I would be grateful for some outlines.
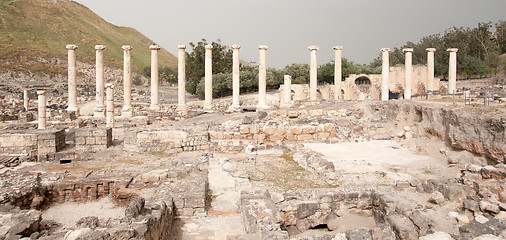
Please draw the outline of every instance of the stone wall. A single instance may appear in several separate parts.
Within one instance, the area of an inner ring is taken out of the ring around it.
[[[124,145],[125,149],[144,152],[158,152],[175,153],[184,151],[209,150],[209,138],[206,131],[187,131],[167,129],[168,130],[155,130],[149,129],[147,130],[143,130],[133,131],[126,134]]]
[[[106,149],[112,145],[112,128],[106,128],[95,127],[91,128],[84,128],[76,130],[75,136],[76,150],[80,151],[89,152],[93,152]]]
[[[48,160],[54,160],[56,152],[62,150],[65,146],[65,129],[58,130],[50,129],[48,130],[31,130],[22,132],[20,131],[9,131],[0,135],[0,154],[19,155],[24,155],[29,157],[27,158],[33,158],[38,157],[39,161]]]

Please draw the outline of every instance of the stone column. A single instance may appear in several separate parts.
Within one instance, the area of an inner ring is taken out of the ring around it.
[[[233,53],[233,69],[232,74],[233,82],[233,100],[232,104],[229,109],[231,111],[237,111],[240,107],[240,76],[239,53],[240,45],[232,45]]]
[[[457,56],[456,54],[458,50],[457,48],[451,48],[446,51],[450,52],[449,61],[449,71],[448,90],[448,94],[453,94],[454,91],[456,91],[456,85],[457,65]]]
[[[284,75],[284,81],[283,96],[283,100],[281,106],[285,108],[290,108],[291,106],[291,76],[289,75]]]
[[[94,117],[105,117],[105,106],[104,102],[105,96],[104,87],[104,74],[103,55],[103,51],[106,47],[102,45],[97,45],[95,46],[96,52],[96,106],[94,112]]]
[[[407,48],[402,50],[405,54],[405,82],[404,95],[404,99],[411,99],[412,91],[412,55],[413,49],[411,48]]]
[[[426,49],[427,53],[427,66],[428,70],[427,75],[428,79],[427,80],[427,89],[429,92],[433,92],[435,90],[434,87],[434,52],[437,50],[434,48],[428,48]]]
[[[309,46],[308,48],[310,51],[310,100],[313,101],[317,100],[317,60],[316,53],[319,48],[318,46]]]
[[[213,46],[211,45],[206,45],[205,48],[205,95],[204,106],[203,110],[207,112],[211,112],[212,110],[212,52]]]
[[[38,97],[38,129],[46,129],[46,91],[37,91]]]
[[[24,107],[25,111],[28,111],[29,106],[29,102],[28,91],[27,89],[24,89],[23,94],[23,99]]]
[[[68,104],[67,111],[73,111],[77,112],[78,111],[77,102],[77,78],[76,63],[76,59],[75,50],[79,47],[75,45],[67,45],[66,47],[68,50]]]
[[[154,111],[158,111],[160,110],[159,99],[159,86],[158,65],[158,50],[160,50],[160,48],[158,45],[152,44],[149,49],[151,50],[151,103],[149,109],[150,110]]]
[[[106,127],[110,127],[113,128],[114,126],[114,86],[112,83],[108,83],[106,86],[106,95],[107,100],[106,113]]]
[[[131,73],[131,51],[133,48],[129,45],[123,45],[122,48],[124,51],[124,59],[123,80],[123,88],[124,86],[123,94],[124,104],[122,110],[122,116],[127,117],[132,117],[133,113],[131,101],[131,90],[132,86]]]
[[[180,114],[185,115],[187,114],[186,97],[185,99],[186,89],[185,68],[185,52],[186,46],[184,45],[179,45],[178,48],[178,103],[176,111]]]
[[[261,110],[269,108],[266,104],[266,52],[268,48],[268,46],[264,45],[260,45],[259,48],[259,80],[258,84],[259,86],[259,90],[258,101],[257,110]]]
[[[384,101],[388,101],[389,99],[389,89],[388,85],[389,77],[389,53],[390,49],[388,48],[383,48],[381,49],[382,53],[382,74],[381,93],[381,100]]]
[[[341,92],[342,86],[341,88],[342,76],[342,46],[334,46],[335,54],[335,62],[334,87],[334,98],[335,100],[339,100],[343,99],[343,96],[341,96]]]

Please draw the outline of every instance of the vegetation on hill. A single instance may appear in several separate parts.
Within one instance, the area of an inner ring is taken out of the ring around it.
[[[84,6],[72,1],[55,3],[42,0],[0,0],[0,50],[0,70],[12,70],[17,71],[53,74],[67,74],[67,67],[51,63],[50,59],[59,59],[63,60],[67,58],[66,44],[74,44],[79,46],[76,54],[79,61],[95,64],[95,45],[102,44],[106,46],[104,56],[105,65],[109,67],[123,68],[123,54],[122,45],[131,45],[133,49],[131,54],[132,62],[132,70],[141,73],[150,65],[150,56],[149,45],[153,42],[133,28],[121,27],[109,23]],[[173,72],[177,72],[177,58],[163,49],[159,53],[159,67],[168,69]]]

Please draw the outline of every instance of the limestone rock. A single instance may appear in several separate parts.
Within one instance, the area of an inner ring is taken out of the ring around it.
[[[440,204],[444,202],[444,196],[441,192],[437,191],[433,192],[430,196],[429,202],[436,204]]]
[[[499,206],[497,204],[493,204],[487,201],[483,200],[479,202],[479,204],[481,211],[485,212],[486,211],[491,212],[495,214],[498,214],[500,211]]]
[[[99,220],[98,217],[94,216],[87,216],[89,217],[84,217],[80,219],[76,222],[76,226],[80,228],[89,228],[94,229],[97,227],[98,227]]]
[[[415,225],[406,217],[402,215],[396,215],[394,214],[389,216],[388,215],[387,219],[399,239],[414,240],[418,239],[418,236]]]
[[[128,218],[135,218],[140,215],[141,215],[144,209],[145,200],[141,197],[134,197],[136,198],[132,198],[125,210],[125,216]]]
[[[356,230],[350,230],[346,231],[346,238],[349,240],[362,240],[371,239],[371,235],[369,231],[365,229],[360,229]]]
[[[371,238],[374,240],[396,240],[396,236],[391,227],[389,224],[379,224],[370,230],[370,232]]]
[[[451,235],[445,232],[435,232],[435,233],[424,236],[419,238],[419,240],[453,240],[455,239],[451,237]]]

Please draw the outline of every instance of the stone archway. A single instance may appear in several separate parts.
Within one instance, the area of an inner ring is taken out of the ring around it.
[[[361,77],[356,78],[354,82],[356,86],[359,91],[366,94],[370,94],[371,90],[371,81],[368,77],[364,76],[359,76]]]

